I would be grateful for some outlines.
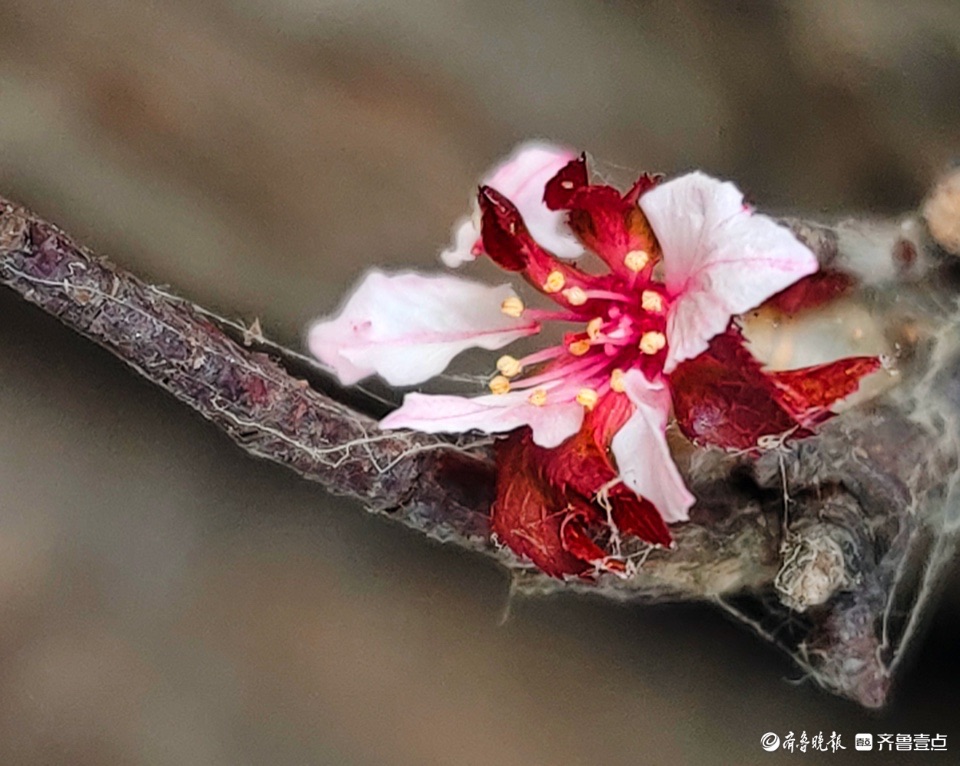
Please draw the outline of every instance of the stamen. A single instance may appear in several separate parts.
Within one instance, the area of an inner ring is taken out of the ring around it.
[[[556,270],[549,273],[542,287],[546,293],[556,293],[563,289],[565,285],[565,278],[562,272]]]
[[[624,258],[624,265],[631,271],[636,273],[641,271],[649,264],[650,258],[649,254],[643,250],[635,250],[627,253]]]
[[[666,337],[662,332],[654,331],[648,331],[642,335],[639,345],[639,349],[645,354],[651,355],[655,354],[664,348],[666,344]]]
[[[626,387],[625,380],[625,374],[623,370],[619,368],[615,368],[611,373],[610,382],[610,387],[614,392],[623,393]]]
[[[528,398],[529,403],[539,407],[545,405],[547,398],[547,389],[539,388],[532,392]]]
[[[576,397],[576,401],[588,410],[592,410],[598,402],[599,396],[596,390],[589,388],[582,388],[578,393]]]
[[[508,316],[515,318],[519,318],[523,313],[525,308],[521,299],[516,296],[510,296],[501,303],[501,312]]]
[[[599,339],[601,329],[603,325],[603,319],[600,317],[596,317],[588,322],[586,329],[587,334],[591,341],[595,341]]]
[[[582,339],[569,344],[569,352],[575,356],[583,356],[591,349],[591,343],[587,340]]]
[[[492,393],[496,395],[500,395],[508,393],[511,387],[510,381],[506,377],[499,375],[493,378],[489,383],[489,388]]]
[[[555,311],[532,308],[525,308],[523,312],[524,318],[537,322],[557,321],[564,322],[581,322],[583,318],[570,311]]]
[[[650,290],[644,290],[641,295],[641,304],[643,309],[648,312],[661,313],[663,310],[664,304],[662,296],[658,292]]]
[[[588,299],[596,299],[622,302],[626,303],[632,301],[631,297],[623,293],[609,290],[593,289],[583,292]]]
[[[563,291],[563,295],[572,306],[580,306],[586,303],[588,299],[587,293],[581,287],[574,286]]]
[[[553,359],[565,353],[567,349],[564,345],[559,345],[545,348],[526,356],[519,360],[519,362],[523,368]]]
[[[499,372],[504,376],[508,378],[512,378],[520,374],[523,368],[520,362],[515,358],[509,355],[502,355],[497,361],[496,366]]]
[[[549,390],[557,385],[561,385],[572,380],[591,380],[593,375],[608,364],[608,359],[592,355],[574,359],[568,358],[538,374],[527,378],[519,378],[511,384],[517,389],[532,390],[539,387]]]

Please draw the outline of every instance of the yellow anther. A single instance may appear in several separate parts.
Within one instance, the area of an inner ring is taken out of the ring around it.
[[[600,317],[596,317],[587,323],[586,330],[588,336],[593,342],[599,339],[601,329],[603,325],[603,319]]]
[[[650,312],[659,313],[663,311],[664,304],[662,296],[658,292],[651,290],[644,290],[641,295],[641,302],[643,310]]]
[[[528,402],[536,406],[542,406],[546,403],[547,397],[547,389],[539,388],[533,391],[528,398]]]
[[[512,378],[520,374],[522,370],[522,366],[517,359],[509,355],[502,355],[497,361],[496,366],[499,372],[504,376],[508,378]]]
[[[584,356],[590,349],[591,345],[590,341],[583,339],[572,342],[567,349],[575,356]]]
[[[556,293],[563,289],[565,285],[565,278],[562,272],[556,270],[549,273],[543,285],[543,290],[548,293]]]
[[[624,392],[626,387],[625,380],[625,374],[623,370],[619,368],[617,368],[612,371],[610,379],[610,386],[612,391],[619,393]]]
[[[651,355],[655,354],[664,348],[666,344],[666,337],[662,332],[654,331],[648,331],[642,335],[639,345],[639,349],[645,354]]]
[[[574,286],[563,291],[563,295],[572,306],[580,306],[586,303],[588,299],[586,292],[582,288]]]
[[[525,307],[521,299],[515,296],[510,296],[503,301],[501,305],[501,312],[508,316],[515,318],[519,318],[525,310]]]
[[[650,263],[650,255],[645,250],[635,250],[627,253],[624,258],[624,265],[630,270],[634,272],[640,272]]]
[[[489,383],[489,388],[492,393],[498,395],[505,394],[510,391],[511,385],[509,380],[505,376],[499,375],[493,378]]]
[[[588,410],[592,410],[598,402],[599,397],[597,391],[589,388],[582,388],[578,393],[576,397],[577,402]]]

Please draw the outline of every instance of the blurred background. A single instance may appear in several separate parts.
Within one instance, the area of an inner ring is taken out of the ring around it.
[[[763,209],[831,218],[847,214],[889,214],[912,208],[960,148],[960,5],[954,2],[695,2],[445,0],[0,0],[0,192],[30,206],[127,268],[233,318],[260,319],[268,335],[299,347],[305,322],[334,308],[353,280],[370,265],[431,267],[483,170],[525,138],[549,138],[590,150],[607,176],[626,179],[636,169],[674,172],[695,167],[734,178]],[[759,748],[763,732],[839,732],[847,749],[830,762],[924,760],[924,756],[853,752],[855,732],[944,733],[954,754],[960,750],[960,580],[954,576],[889,710],[871,715],[816,689],[774,650],[707,607],[620,607],[588,600],[510,601],[506,575],[491,563],[425,541],[280,469],[248,458],[205,422],[39,312],[0,291],[0,764],[717,764],[788,760]]]

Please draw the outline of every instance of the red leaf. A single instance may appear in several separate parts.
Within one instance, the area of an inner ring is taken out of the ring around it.
[[[647,542],[666,547],[672,545],[672,538],[662,517],[650,501],[640,498],[631,490],[621,483],[609,490],[609,502],[612,508],[611,516],[621,534],[634,536]]]
[[[636,204],[641,196],[664,180],[665,176],[662,174],[655,174],[643,173],[629,190],[624,194],[624,199],[632,204]]]
[[[607,289],[614,280],[608,276],[599,277],[587,273],[572,264],[559,260],[538,244],[528,231],[518,210],[508,199],[491,187],[481,187],[478,199],[481,211],[481,233],[484,249],[491,258],[505,270],[522,272],[525,279],[535,288],[548,294],[550,298],[568,310],[581,314],[588,310],[571,302],[564,292],[548,292],[545,286],[551,273],[558,272],[563,275],[565,286],[586,289]]]
[[[561,537],[561,527],[568,512],[566,503],[559,492],[548,484],[539,473],[537,463],[537,449],[533,443],[528,429],[522,429],[497,442],[497,497],[491,509],[491,526],[498,539],[515,553],[532,561],[537,567],[550,576],[581,575],[591,568],[587,562],[567,550]]]
[[[585,155],[581,154],[578,158],[572,160],[563,168],[546,184],[544,192],[544,202],[549,209],[554,210],[566,209],[575,193],[588,185],[588,178]]]
[[[784,372],[766,372],[748,350],[738,329],[732,325],[725,333],[714,337],[707,351],[694,359],[681,363],[670,377],[675,416],[682,432],[697,443],[711,444],[730,449],[756,449],[759,438],[792,432],[799,437],[809,435],[809,429],[835,415],[829,409],[835,402],[857,390],[862,377],[878,369],[881,361],[874,357],[852,357],[822,365]]]
[[[618,191],[610,186],[592,185],[583,188],[570,199],[568,206],[570,227],[585,246],[597,254],[614,272],[623,276],[632,276],[631,272],[625,269],[623,256],[632,251],[643,250],[651,256],[651,265],[659,253],[659,247],[648,221],[638,206],[624,199]]]
[[[780,397],[784,405],[793,415],[796,420],[807,426],[813,425],[829,418],[833,414],[829,409],[833,404],[856,391],[863,377],[878,370],[881,366],[880,358],[862,356],[842,359],[828,364],[794,370],[767,373],[780,392]]]
[[[797,426],[797,422],[780,403],[777,390],[768,376],[763,373],[760,365],[745,347],[740,332],[732,327],[728,331],[715,337],[706,351],[694,359],[681,363],[670,377],[675,415],[679,427],[686,436],[697,443],[714,445],[729,449],[755,449],[761,436],[785,433]]]
[[[623,571],[623,563],[605,548],[612,533],[608,519],[613,521],[621,535],[632,535],[654,544],[670,546],[671,536],[660,514],[650,502],[639,498],[617,479],[617,474],[609,457],[608,446],[614,434],[633,412],[626,396],[607,394],[588,415],[580,431],[557,448],[545,449],[533,444],[528,428],[518,431],[497,444],[498,485],[497,498],[492,510],[492,526],[499,539],[520,555],[528,557],[542,570],[554,576],[583,575],[597,567],[610,571]]]
[[[585,522],[586,518],[582,513],[572,512],[567,514],[561,523],[560,534],[562,544],[565,550],[573,555],[579,560],[590,564],[597,568],[613,572],[623,572],[627,569],[623,560],[610,555],[591,538]]]
[[[497,264],[508,271],[521,271],[525,269],[532,255],[532,250],[539,248],[528,232],[519,212],[511,202],[493,188],[484,186],[480,188],[478,199],[481,212],[481,235],[484,249]]]
[[[545,480],[562,491],[566,497],[574,496],[589,499],[605,527],[609,507],[610,517],[622,533],[636,536],[654,544],[669,546],[673,540],[665,523],[653,504],[640,498],[624,484],[617,482],[618,474],[609,456],[608,447],[613,437],[633,411],[627,397],[608,393],[588,415],[580,432],[555,449],[547,451],[540,459]],[[601,489],[603,498],[596,497]]]
[[[663,177],[644,174],[624,196],[614,187],[589,183],[585,155],[581,155],[561,169],[546,185],[544,201],[551,210],[569,210],[568,224],[585,247],[599,255],[615,273],[629,277],[633,274],[624,267],[623,258],[629,251],[644,250],[651,256],[651,263],[659,255],[659,248],[649,223],[636,203],[640,195],[657,184]]]
[[[615,435],[632,414],[633,408],[626,396],[609,393],[599,399],[593,410],[587,413],[580,431],[558,447],[551,450],[543,450],[542,470],[547,480],[557,486],[569,486],[582,495],[590,497],[602,486],[617,476],[607,452],[607,447]]]
[[[790,315],[824,305],[850,291],[855,284],[854,278],[845,273],[832,270],[822,270],[801,279],[789,287],[769,299],[764,305]]]

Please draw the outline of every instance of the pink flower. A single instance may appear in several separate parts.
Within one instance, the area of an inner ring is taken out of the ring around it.
[[[493,174],[478,196],[480,242],[463,223],[456,241],[469,244],[470,257],[484,253],[507,271],[520,273],[527,282],[558,305],[553,311],[529,308],[507,287],[493,288],[453,277],[369,274],[337,318],[313,325],[308,339],[312,353],[333,367],[345,384],[376,372],[395,385],[419,383],[440,372],[455,354],[468,347],[499,348],[551,321],[573,324],[561,343],[519,358],[501,355],[488,394],[472,398],[412,393],[381,425],[430,432],[513,433],[498,445],[500,476],[492,526],[501,540],[551,574],[581,574],[593,567],[622,571],[613,544],[622,533],[667,546],[671,539],[665,524],[686,521],[694,500],[671,457],[665,431],[673,407],[682,432],[696,442],[753,450],[764,436],[804,430],[829,416],[831,403],[855,390],[861,376],[877,368],[877,360],[858,358],[791,373],[765,373],[744,347],[733,319],[818,270],[816,258],[786,229],[748,207],[736,187],[695,172],[662,184],[645,174],[628,192],[589,183],[585,159],[539,145],[523,148]],[[586,248],[600,258],[606,268],[595,273],[556,257],[543,240],[567,254]],[[466,261],[463,247],[445,253],[447,263]]]

